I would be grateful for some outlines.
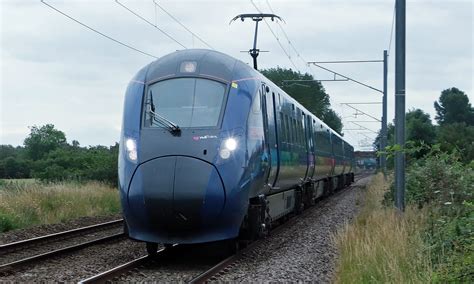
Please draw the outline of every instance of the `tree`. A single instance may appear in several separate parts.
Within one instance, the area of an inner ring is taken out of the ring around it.
[[[469,102],[468,96],[462,91],[454,87],[449,89],[444,90],[441,94],[439,100],[434,102],[434,106],[437,113],[435,118],[440,125],[454,123],[465,123],[468,125],[474,125],[474,110]]]
[[[15,148],[11,145],[0,145],[0,160],[3,160],[9,157],[15,157],[17,156],[17,152]]]
[[[439,127],[438,136],[438,140],[441,145],[441,149],[448,152],[452,152],[454,149],[460,152],[463,162],[469,163],[474,160],[474,126],[468,126],[466,123],[462,122],[460,123],[445,124]]]
[[[394,144],[394,139],[395,127],[393,123],[388,123],[387,128],[387,146],[395,145]],[[374,141],[373,145],[376,150],[377,151],[383,150],[381,149],[380,148],[381,135],[381,131],[380,129]]]
[[[406,115],[406,136],[408,141],[412,141],[417,144],[423,143],[431,145],[435,143],[436,133],[435,126],[432,124],[431,119],[429,114],[424,112],[420,109],[414,109],[409,111]]]
[[[55,129],[53,124],[47,124],[40,127],[34,126],[30,127],[31,131],[28,137],[24,141],[24,145],[27,151],[28,157],[35,161],[40,159],[50,152],[58,148],[59,147],[67,145],[66,141],[66,137],[63,131]]]
[[[407,143],[409,143],[415,147],[423,145],[431,146],[435,143],[436,135],[436,129],[431,120],[430,115],[424,112],[420,109],[413,109],[406,113],[406,133]],[[426,155],[426,154],[431,151],[427,148],[423,147],[419,150],[411,154],[407,154],[409,157],[418,159]]]
[[[1,160],[0,161],[0,177],[3,178],[26,178],[30,177],[30,164],[26,161],[23,159],[11,156],[10,156],[5,159]]]
[[[341,118],[334,110],[330,109],[328,109],[323,115],[323,121],[331,128],[337,132],[341,135],[343,135],[342,132],[343,125],[341,119]]]
[[[329,96],[323,87],[320,82],[313,81],[314,79],[312,75],[308,74],[302,74],[291,69],[285,69],[278,67],[264,70],[261,70],[261,73],[281,88],[292,97],[300,103],[313,114],[318,117],[329,126],[340,134],[342,130],[342,123],[341,119],[330,107],[330,103]],[[291,80],[309,80],[303,84],[296,82],[292,83]]]
[[[87,148],[71,146],[61,147],[51,151],[40,160],[35,162],[35,168],[33,172],[33,177],[46,181],[79,180],[79,181],[94,180],[105,182],[116,185],[118,180],[117,173],[118,143],[109,148],[104,146],[96,146]]]

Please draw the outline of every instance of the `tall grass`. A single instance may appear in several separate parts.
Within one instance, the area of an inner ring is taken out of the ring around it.
[[[389,184],[385,182],[383,176],[379,174],[373,178],[366,190],[365,204],[359,215],[353,224],[348,224],[334,236],[340,250],[340,255],[336,278],[336,283],[423,283],[430,282],[432,273],[428,254],[423,243],[423,230],[426,225],[427,218],[424,212],[412,207],[408,207],[403,215],[399,214],[395,209],[384,207],[382,203],[384,194],[388,189]]]
[[[75,218],[86,216],[94,216],[118,213],[120,209],[118,191],[110,186],[103,183],[93,182],[83,183],[66,182],[50,184],[46,184],[35,182],[4,182],[0,187],[0,233],[14,229],[23,228],[39,224],[48,224],[61,222]]]

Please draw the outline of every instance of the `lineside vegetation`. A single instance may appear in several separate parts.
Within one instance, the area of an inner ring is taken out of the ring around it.
[[[449,153],[443,152],[440,145],[434,144],[426,155],[414,161],[407,170],[406,198],[407,206],[405,213],[400,213],[393,207],[394,185],[384,181],[381,175],[376,176],[367,190],[365,205],[354,223],[347,226],[334,237],[340,249],[341,254],[336,282],[342,283],[367,282],[380,283],[424,283],[428,282],[439,283],[474,283],[474,162],[463,163],[463,158],[456,150]],[[425,146],[421,151],[428,151]]]
[[[389,187],[389,183],[384,180],[383,175],[377,174],[366,189],[365,203],[359,215],[353,224],[349,224],[335,235],[335,239],[340,251],[340,255],[336,283],[428,283],[432,277],[431,265],[427,257],[423,241],[423,231],[427,226],[427,217],[425,213],[410,205],[402,216],[398,214],[395,208],[385,207],[382,203],[385,193]]]
[[[119,198],[117,190],[106,183],[96,182],[89,182],[85,183],[73,182],[42,183],[29,179],[31,180],[0,180],[0,232],[5,232],[10,230],[29,227],[35,225],[57,223],[85,216],[95,216],[112,214],[116,214],[120,212]]]

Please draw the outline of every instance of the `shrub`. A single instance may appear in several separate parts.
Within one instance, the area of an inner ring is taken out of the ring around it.
[[[430,249],[434,273],[433,280],[441,282],[464,281],[468,282],[474,280],[473,270],[474,266],[474,208],[473,203],[474,181],[474,170],[471,163],[466,165],[462,162],[458,152],[447,153],[440,151],[437,145],[422,159],[417,160],[407,169],[406,190],[406,204],[414,204],[419,208],[425,208],[429,217],[427,228],[424,235],[424,241]],[[391,204],[393,199],[393,184],[390,191],[386,196],[385,202]]]

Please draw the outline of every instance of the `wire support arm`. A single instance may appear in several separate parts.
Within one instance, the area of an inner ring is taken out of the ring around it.
[[[348,79],[348,80],[358,84],[366,87],[383,94],[383,91],[381,90],[359,81],[351,78],[329,69],[318,64],[314,62],[308,62],[308,64],[311,64],[319,68],[332,73],[338,76]]]
[[[381,120],[367,113],[362,111],[359,109],[354,107],[347,103],[343,103],[342,105],[346,105],[351,108],[371,118],[379,122],[381,122]]]
[[[273,14],[265,13],[249,13],[247,14],[240,14],[234,17],[229,23],[229,25],[236,20],[240,18],[242,22],[243,21],[247,18],[251,18],[254,21],[260,21],[264,18],[271,18],[271,19],[273,22],[275,18],[279,20],[284,22],[282,18],[277,15]]]
[[[321,64],[326,63],[330,64],[345,63],[380,63],[385,61],[383,60],[340,60],[338,61],[316,61],[308,62],[308,64],[314,64],[312,63]]]

